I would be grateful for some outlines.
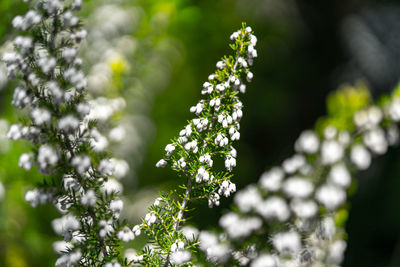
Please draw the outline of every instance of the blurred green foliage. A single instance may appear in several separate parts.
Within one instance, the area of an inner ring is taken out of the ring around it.
[[[338,90],[334,91],[328,95],[326,103],[327,109],[327,115],[319,119],[316,124],[316,131],[322,136],[324,129],[328,126],[335,126],[339,130],[355,131],[354,127],[353,116],[355,112],[362,109],[370,104],[372,104],[372,100],[369,89],[367,87],[364,82],[360,82],[354,86],[346,85],[342,85]]]

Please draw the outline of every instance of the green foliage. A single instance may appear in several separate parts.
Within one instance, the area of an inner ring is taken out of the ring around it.
[[[335,126],[339,130],[344,130],[351,131],[355,130],[354,125],[353,117],[355,112],[360,110],[366,107],[371,103],[372,99],[368,89],[363,82],[358,82],[355,86],[345,85],[341,86],[339,89],[331,93],[330,94],[327,99],[327,115],[317,121],[316,127],[316,131],[321,135],[327,126]]]

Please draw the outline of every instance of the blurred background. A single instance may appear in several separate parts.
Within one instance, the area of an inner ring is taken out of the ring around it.
[[[302,130],[313,127],[318,119],[330,111],[325,107],[340,106],[340,98],[328,97],[336,88],[354,86],[364,92],[361,97],[376,100],[396,87],[400,77],[400,2],[357,0],[339,1],[295,0],[109,0],[87,0],[80,14],[84,19],[89,35],[81,53],[88,77],[90,94],[93,100],[106,102],[102,96],[117,101],[106,105],[114,107],[107,118],[102,134],[109,139],[100,145],[128,163],[119,178],[124,187],[125,218],[136,224],[160,191],[172,189],[182,182],[171,169],[155,169],[155,163],[164,155],[164,148],[192,116],[188,108],[199,100],[202,84],[214,70],[216,61],[230,51],[228,44],[230,34],[241,26],[242,20],[251,25],[259,41],[257,45],[258,55],[253,68],[254,78],[242,100],[245,106],[241,130],[241,140],[237,142],[238,162],[234,180],[239,188],[256,181],[263,171],[279,163],[293,153],[293,143]],[[24,193],[42,179],[36,169],[26,172],[17,166],[19,155],[29,150],[29,144],[22,142],[10,142],[5,137],[8,127],[22,116],[10,103],[16,83],[7,81],[4,67],[0,65],[0,266],[53,266],[56,256],[51,248],[54,241],[60,240],[50,227],[51,221],[60,215],[49,204],[32,209],[24,200]],[[357,191],[350,199],[350,214],[347,225],[348,243],[344,266],[400,266],[400,148],[392,148],[388,154],[375,160],[371,168],[357,175]],[[14,16],[27,11],[24,1],[0,0],[0,53],[10,49],[13,32],[10,22]],[[219,214],[230,205],[232,199],[226,199],[219,208],[208,209],[206,203],[194,203],[195,212],[190,215],[192,223],[201,228],[217,226]],[[131,244],[139,249],[140,244]],[[367,86],[370,93],[364,93]]]

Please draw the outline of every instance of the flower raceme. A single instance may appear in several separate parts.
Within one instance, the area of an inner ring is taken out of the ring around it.
[[[184,192],[177,194],[163,194],[150,209],[142,224],[143,229],[158,246],[145,249],[143,260],[146,265],[154,265],[187,264],[191,258],[191,252],[196,251],[197,241],[187,239],[181,232],[182,225],[185,221],[185,215],[190,201],[207,198],[209,207],[218,206],[221,196],[228,197],[236,191],[236,186],[231,180],[231,173],[236,164],[237,151],[233,146],[233,142],[240,139],[240,121],[243,115],[243,105],[239,98],[239,94],[246,91],[246,81],[250,82],[253,78],[253,74],[248,67],[253,64],[253,60],[257,55],[256,47],[257,39],[252,33],[252,29],[243,25],[242,29],[233,33],[230,38],[233,42],[230,47],[236,52],[233,56],[225,57],[216,64],[217,70],[208,77],[208,81],[204,83],[200,93],[206,97],[190,108],[190,112],[196,115],[179,133],[178,137],[165,147],[165,157],[156,163],[156,167],[164,167],[168,165],[182,177],[186,178],[186,184],[181,186]],[[224,164],[224,169],[218,169],[214,163],[220,161]]]
[[[224,234],[222,239],[217,235],[207,231],[200,232],[199,239],[211,240],[209,246],[199,246],[209,261],[231,265],[236,264],[255,267],[266,266],[274,267],[281,266],[340,266],[346,246],[343,215],[347,213],[345,204],[348,190],[352,182],[351,172],[368,169],[373,157],[386,153],[389,146],[398,143],[399,134],[398,123],[400,119],[400,98],[394,93],[382,106],[372,105],[354,112],[352,130],[339,130],[332,126],[325,127],[322,137],[310,129],[302,132],[295,144],[295,155],[283,161],[281,165],[272,168],[262,174],[257,184],[252,184],[237,192],[234,197],[236,208],[222,216],[219,222]],[[217,257],[210,247],[223,248]]]
[[[240,139],[240,120],[243,115],[242,109],[243,105],[238,96],[239,92],[244,93],[247,88],[243,80],[251,81],[253,75],[250,71],[248,66],[252,64],[253,58],[257,56],[255,48],[257,40],[250,27],[245,27],[231,35],[231,40],[235,41],[231,48],[238,54],[234,56],[226,57],[216,63],[217,71],[208,77],[208,81],[203,84],[202,94],[209,98],[200,100],[196,105],[190,108],[190,112],[194,113],[197,117],[193,119],[179,133],[179,137],[165,147],[166,157],[157,162],[156,167],[164,167],[170,164],[174,170],[195,182],[196,188],[191,188],[191,194],[196,195],[196,190],[201,191],[206,189],[208,200],[211,196],[222,195],[228,196],[235,191],[235,186],[230,180],[230,173],[236,165],[236,151],[232,145],[233,141]],[[219,172],[213,169],[213,161],[221,158],[224,162],[227,171]],[[219,204],[209,201],[209,207]],[[231,186],[224,186],[227,182]]]
[[[6,64],[9,77],[20,80],[20,85],[15,89],[12,102],[14,106],[27,112],[29,116],[23,123],[12,125],[7,137],[15,140],[23,138],[32,142],[32,151],[21,155],[18,165],[27,170],[36,164],[40,172],[50,178],[34,189],[27,192],[25,197],[33,207],[48,202],[54,203],[63,216],[53,221],[52,225],[57,234],[62,235],[65,241],[55,242],[54,247],[61,255],[55,266],[70,266],[74,265],[97,266],[126,264],[120,255],[120,240],[126,241],[134,238],[136,232],[117,221],[123,206],[122,201],[117,197],[122,189],[110,180],[114,168],[111,161],[93,149],[94,137],[92,133],[96,131],[95,122],[89,118],[90,108],[85,99],[87,82],[84,74],[81,70],[82,61],[77,55],[79,44],[86,36],[86,32],[73,12],[80,9],[82,1],[43,0],[45,1],[31,1],[34,8],[22,16],[16,16],[11,23],[22,34],[14,39],[15,51],[3,54],[3,60]]]

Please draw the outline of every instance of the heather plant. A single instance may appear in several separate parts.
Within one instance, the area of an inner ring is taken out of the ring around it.
[[[231,143],[240,139],[240,120],[243,115],[243,105],[239,98],[239,93],[245,93],[246,87],[244,80],[251,82],[253,75],[249,68],[257,54],[255,47],[257,40],[252,33],[252,29],[243,25],[242,29],[232,34],[231,38],[234,42],[231,46],[235,53],[232,57],[225,57],[216,64],[217,70],[208,77],[208,81],[204,83],[201,94],[207,97],[190,108],[190,112],[194,113],[197,117],[193,119],[179,132],[179,136],[165,147],[165,157],[156,163],[156,167],[164,167],[168,165],[181,177],[187,182],[178,189],[167,194],[162,194],[155,202],[150,211],[145,217],[141,227],[151,239],[155,246],[145,248],[143,256],[144,265],[162,266],[189,264],[191,253],[197,250],[198,241],[184,236],[181,229],[186,220],[186,215],[191,201],[206,199],[210,208],[219,205],[221,196],[228,197],[236,191],[236,186],[231,180],[232,176],[231,171],[236,165],[237,152]],[[219,167],[223,164],[224,168]]]
[[[240,121],[243,115],[243,105],[239,98],[253,78],[250,67],[257,56],[256,46],[257,40],[251,28],[243,24],[241,29],[231,35],[233,55],[221,59],[216,65],[217,70],[208,77],[201,90],[203,99],[189,109],[195,116],[165,148],[165,157],[156,163],[156,167],[170,167],[177,175],[176,189],[161,194],[149,208],[141,223],[133,226],[119,220],[123,205],[121,198],[122,186],[116,179],[126,175],[129,168],[126,162],[114,159],[112,154],[105,152],[109,142],[105,135],[112,136],[108,119],[119,112],[126,102],[122,97],[111,99],[99,96],[98,87],[103,85],[95,67],[91,71],[89,86],[81,66],[85,63],[78,56],[79,47],[87,34],[75,13],[81,8],[82,1],[43,0],[30,2],[33,8],[24,15],[15,17],[11,24],[21,34],[14,39],[15,51],[4,53],[3,58],[10,78],[16,78],[20,84],[15,88],[12,103],[25,114],[20,123],[10,126],[8,137],[14,140],[25,139],[31,143],[31,150],[21,155],[18,165],[26,171],[36,167],[39,172],[47,177],[36,188],[26,192],[25,198],[33,207],[51,202],[63,216],[51,222],[54,229],[64,239],[54,243],[54,249],[61,255],[56,262],[56,266],[207,266],[339,266],[346,247],[345,223],[348,211],[347,196],[356,187],[352,176],[356,171],[368,169],[374,157],[385,154],[389,146],[397,144],[399,134],[397,124],[400,120],[400,96],[398,88],[393,94],[374,105],[365,87],[345,88],[332,95],[328,104],[328,116],[318,121],[314,130],[307,130],[301,133],[294,146],[295,154],[264,173],[257,184],[251,184],[236,192],[232,171],[236,164],[237,152],[232,143],[240,139]],[[197,229],[188,225],[192,202],[205,201],[211,209],[219,205],[221,197],[233,196],[235,205],[221,217],[219,231]],[[122,242],[130,242],[142,234],[147,242],[141,252],[122,255]],[[121,81],[118,76],[111,84],[121,91]],[[95,37],[87,43],[90,55],[90,46],[96,43]],[[118,71],[119,61],[110,63]],[[0,200],[4,191],[0,182]]]
[[[90,108],[85,99],[87,80],[80,69],[82,61],[77,55],[77,48],[86,35],[73,11],[81,9],[81,1],[34,1],[33,8],[23,16],[14,17],[12,24],[21,34],[14,39],[15,52],[4,53],[3,59],[7,66],[9,77],[19,79],[21,83],[15,90],[12,104],[20,109],[25,109],[30,117],[18,124],[12,125],[7,136],[14,140],[25,138],[33,144],[31,152],[22,154],[19,161],[19,166],[27,170],[32,169],[33,163],[37,165],[39,172],[50,177],[35,189],[26,192],[25,198],[33,207],[48,202],[54,203],[63,215],[60,219],[53,221],[53,227],[59,235],[63,236],[65,242],[64,253],[57,261],[56,265],[63,266],[79,264],[101,266],[112,260],[122,261],[118,248],[120,242],[118,238],[125,226],[117,221],[123,205],[122,201],[118,198],[118,193],[122,190],[108,179],[114,167],[104,153],[96,153],[92,146],[94,138],[92,133],[97,123],[89,118]]]
[[[349,207],[346,203],[348,192],[354,192],[355,183],[352,177],[355,172],[368,169],[374,157],[385,154],[389,147],[398,143],[399,133],[398,127],[400,104],[397,88],[389,97],[384,97],[380,104],[374,104],[363,85],[355,88],[347,87],[331,95],[329,103],[328,116],[318,122],[315,130],[305,130],[300,135],[294,146],[295,154],[282,162],[281,166],[272,167],[261,175],[257,184],[251,184],[236,193],[234,197],[235,206],[220,218],[219,222],[224,234],[202,231],[199,236],[200,248],[209,260],[218,264],[223,264],[258,267],[263,266],[339,266],[343,259],[346,246],[346,234],[344,229]],[[227,253],[216,256],[214,252],[223,246]],[[341,114],[337,112],[335,103],[340,103]]]

